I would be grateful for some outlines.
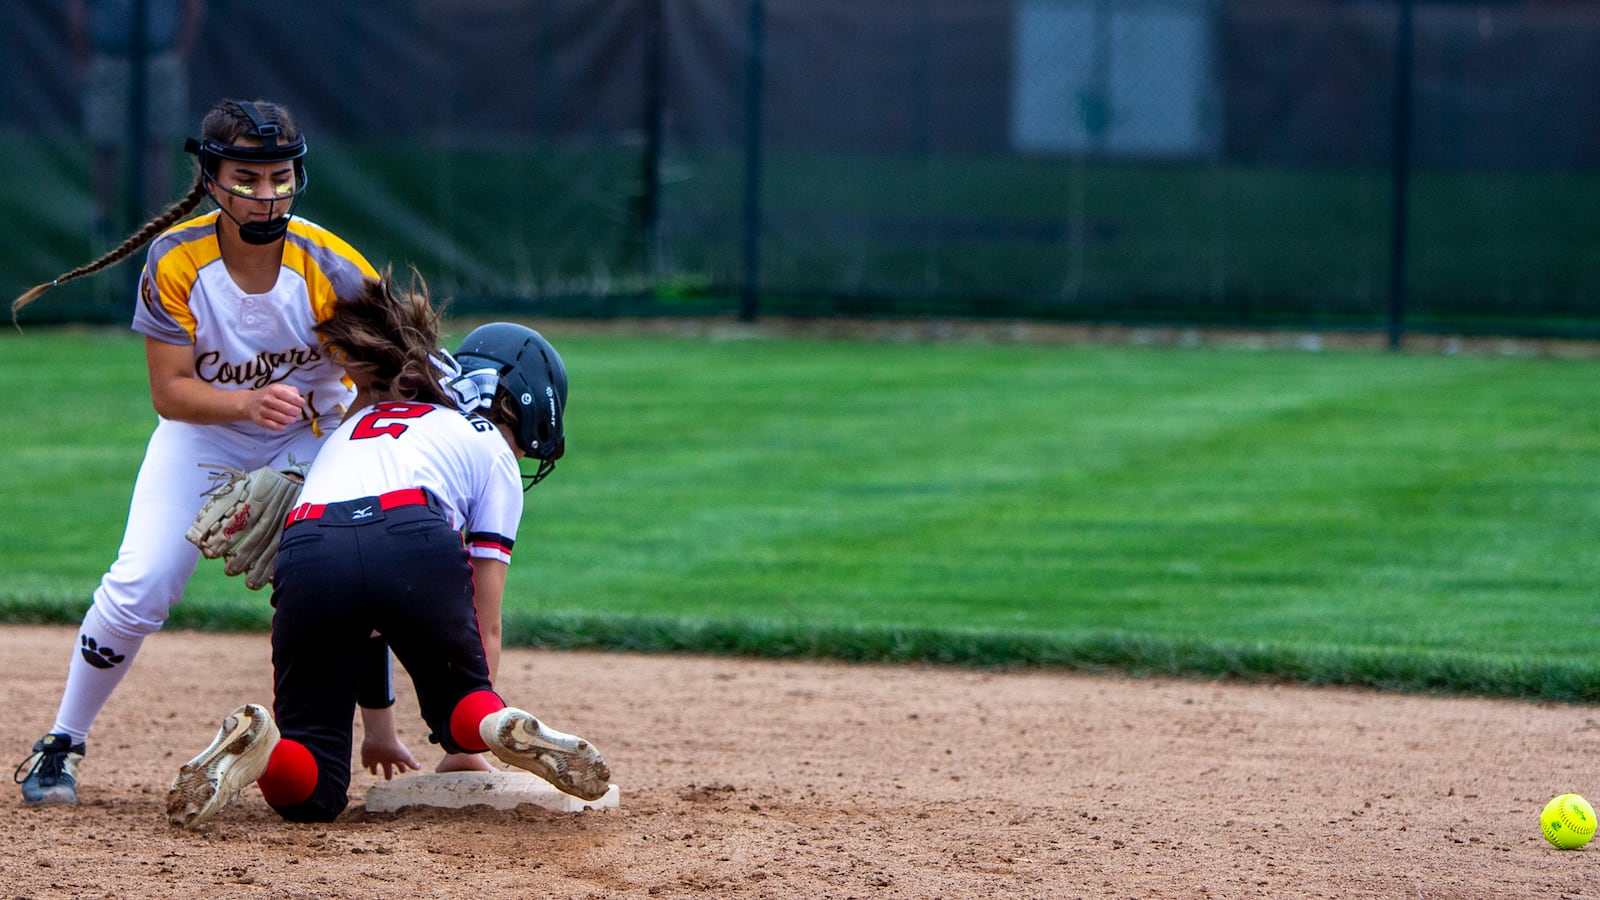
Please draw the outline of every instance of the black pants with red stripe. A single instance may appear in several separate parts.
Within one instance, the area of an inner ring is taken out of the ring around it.
[[[415,685],[422,716],[433,732],[431,738],[453,753],[463,751],[450,737],[450,715],[461,698],[474,691],[492,689],[473,599],[472,571],[463,542],[430,496],[429,503],[383,510],[374,497],[328,505],[320,518],[297,522],[285,530],[275,564],[272,639],[275,686],[274,712],[282,736],[303,743],[317,760],[319,781],[309,801],[276,811],[291,821],[332,821],[348,804],[355,712],[365,643],[373,630],[382,634]]]

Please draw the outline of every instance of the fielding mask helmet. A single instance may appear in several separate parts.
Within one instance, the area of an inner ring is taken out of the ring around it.
[[[462,370],[480,382],[492,369],[497,377],[497,389],[506,392],[520,414],[513,436],[518,446],[528,457],[539,460],[538,469],[529,482],[530,487],[547,476],[564,452],[563,416],[568,394],[568,381],[563,362],[553,346],[536,331],[516,323],[502,322],[481,326],[465,336],[454,356]]]
[[[249,119],[251,124],[245,135],[260,142],[260,146],[228,144],[209,138],[189,138],[184,149],[199,158],[202,179],[220,191],[227,192],[214,178],[223,160],[250,163],[293,162],[295,177],[293,191],[269,198],[246,198],[269,204],[269,218],[264,221],[241,222],[223,207],[223,212],[238,225],[241,239],[256,246],[270,244],[283,237],[307,185],[303,158],[307,150],[304,135],[296,134],[291,140],[283,127],[272,121],[252,101],[232,101]],[[272,215],[281,207],[282,215]]]

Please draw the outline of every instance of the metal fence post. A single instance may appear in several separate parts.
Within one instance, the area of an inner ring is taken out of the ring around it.
[[[125,228],[130,231],[139,227],[145,221],[146,167],[149,104],[147,91],[149,43],[148,24],[148,0],[134,0],[130,7],[129,42],[129,91],[127,113],[126,153],[123,158],[124,205],[127,222]],[[123,266],[118,278],[123,282],[128,296],[137,294],[140,266]]]
[[[1413,0],[1398,0],[1398,17],[1395,58],[1395,91],[1393,109],[1393,148],[1391,174],[1391,245],[1388,324],[1388,341],[1390,349],[1397,350],[1403,345],[1407,287],[1408,221],[1408,202],[1413,82]]]
[[[641,191],[638,200],[638,215],[636,225],[641,231],[643,274],[647,280],[648,290],[654,292],[661,271],[660,214],[660,176],[664,127],[664,86],[665,70],[664,57],[665,25],[661,0],[650,0],[647,11],[648,23],[645,69],[646,76],[645,94],[646,142],[642,160]]]
[[[745,173],[743,207],[743,280],[741,294],[740,320],[752,323],[758,317],[760,283],[761,194],[762,172],[762,102],[764,63],[764,0],[749,0],[748,41],[745,94]]]

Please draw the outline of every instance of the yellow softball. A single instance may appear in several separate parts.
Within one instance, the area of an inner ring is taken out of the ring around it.
[[[1540,815],[1541,832],[1554,847],[1565,850],[1580,849],[1592,839],[1596,830],[1596,813],[1591,804],[1578,794],[1566,793],[1555,797],[1546,804]]]

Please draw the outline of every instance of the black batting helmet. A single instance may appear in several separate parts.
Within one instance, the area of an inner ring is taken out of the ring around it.
[[[553,346],[535,330],[515,323],[501,322],[477,327],[463,339],[454,355],[464,372],[493,368],[498,373],[498,390],[506,391],[520,413],[514,436],[517,444],[527,456],[541,461],[533,483],[545,477],[564,452],[563,416],[568,394],[568,381],[563,362]]]

